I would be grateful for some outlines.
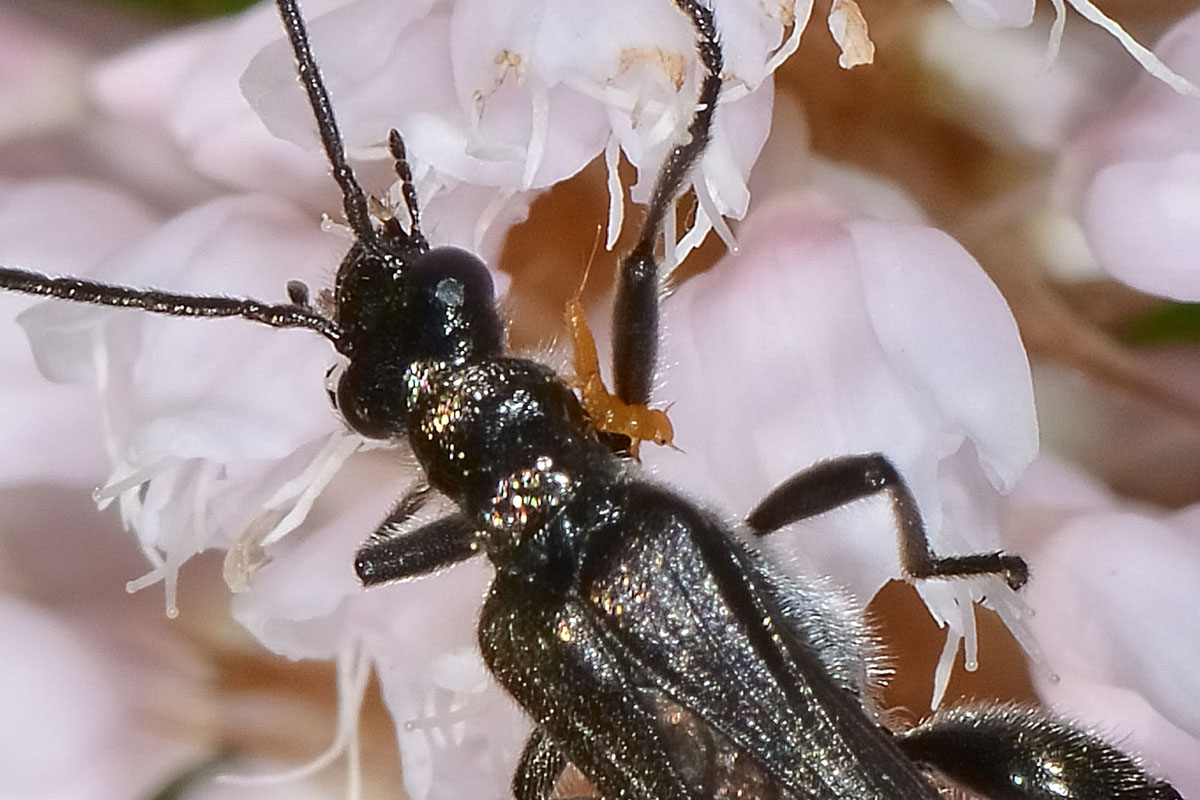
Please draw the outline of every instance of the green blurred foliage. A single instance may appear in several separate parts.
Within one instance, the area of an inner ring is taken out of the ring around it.
[[[1192,343],[1200,342],[1200,303],[1170,303],[1136,317],[1120,331],[1120,340],[1133,345],[1154,345]]]
[[[231,14],[253,5],[258,0],[103,0],[111,4],[128,8],[164,19],[181,21],[203,19]]]

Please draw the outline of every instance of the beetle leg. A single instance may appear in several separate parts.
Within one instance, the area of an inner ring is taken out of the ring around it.
[[[946,777],[992,800],[1041,800],[1045,798],[1092,798],[1110,800],[1182,800],[1178,792],[1169,784],[1150,777],[1135,760],[1090,733],[1052,719],[1036,709],[1009,707],[993,708],[959,708],[940,713],[913,730],[897,736],[901,748],[916,761],[931,766]]]
[[[541,729],[535,729],[529,738],[523,750],[513,777],[512,786],[513,794],[516,800],[545,800],[549,797],[557,777],[565,766],[567,760]]]
[[[561,793],[557,786],[566,770],[575,771],[568,760],[544,731],[536,728],[527,741],[513,778],[512,787],[515,800],[604,800],[595,794],[580,795],[572,792],[569,796]]]
[[[364,543],[355,555],[355,571],[361,581],[366,587],[432,573],[471,557],[482,549],[479,545],[476,527],[460,514],[454,513],[411,530],[401,532],[400,528],[423,505],[428,494],[428,488],[423,488],[407,495],[392,511],[371,537]]]
[[[909,487],[892,463],[881,453],[842,457],[819,463],[787,479],[766,496],[747,517],[747,524],[756,535],[765,535],[795,521],[818,515],[860,499],[885,491],[889,493],[898,528],[902,568],[909,579],[944,578],[994,574],[1003,577],[1011,588],[1019,589],[1028,579],[1028,565],[1019,557],[999,551],[958,556],[937,556],[930,547],[920,511]]]

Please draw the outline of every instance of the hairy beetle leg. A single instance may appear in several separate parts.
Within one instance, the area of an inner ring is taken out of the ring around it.
[[[401,532],[402,526],[423,507],[430,494],[429,487],[423,486],[408,493],[394,508],[356,553],[354,567],[360,582],[366,587],[433,573],[467,559],[480,552],[476,527],[460,514],[454,513],[408,531]]]
[[[958,784],[995,800],[1038,800],[1042,798],[1105,798],[1109,800],[1183,800],[1173,786],[1148,776],[1134,759],[1087,732],[1055,720],[1036,709],[1007,706],[996,708],[959,708],[941,712],[914,729],[897,736],[898,745],[915,761],[930,766]]]
[[[930,547],[925,526],[910,488],[888,458],[878,453],[835,458],[815,465],[792,476],[767,495],[747,517],[746,522],[754,533],[763,536],[793,522],[818,515],[885,490],[889,493],[898,529],[902,570],[908,579],[950,578],[992,574],[1002,577],[1013,590],[1020,589],[1028,580],[1028,566],[1020,557],[1002,552],[979,553],[960,556],[937,556]]]

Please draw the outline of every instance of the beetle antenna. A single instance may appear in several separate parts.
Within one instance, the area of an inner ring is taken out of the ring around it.
[[[712,11],[698,0],[675,0],[676,6],[689,17],[696,32],[696,51],[705,69],[693,116],[687,130],[688,139],[671,150],[657,177],[644,221],[635,244],[620,266],[613,320],[613,371],[616,394],[625,404],[645,405],[649,402],[657,355],[659,284],[655,245],[661,235],[667,216],[697,161],[701,158],[710,139],[713,120],[722,83],[723,57]]]
[[[290,303],[274,304],[248,298],[173,293],[154,289],[140,289],[70,277],[51,277],[40,273],[0,266],[0,288],[21,293],[105,306],[139,309],[153,313],[192,318],[237,317],[279,328],[305,328],[321,334],[343,353],[347,346],[343,331],[336,321],[317,312],[308,303],[306,290],[289,285]],[[344,211],[349,224],[360,242],[369,247],[377,247],[379,239],[372,224],[366,196],[347,161],[342,138],[335,119],[330,100],[314,58],[296,0],[277,0],[277,7],[291,43],[300,81],[308,96],[324,151],[330,164],[332,175],[342,192]],[[406,200],[416,236],[423,242],[419,229],[415,195],[405,161],[401,177],[405,182]]]
[[[647,215],[633,252],[652,254],[655,242],[660,235],[667,212],[682,188],[692,168],[704,152],[710,139],[712,122],[722,84],[723,55],[718,39],[713,12],[697,0],[676,0],[676,5],[690,18],[698,36],[696,47],[705,71],[697,100],[696,110],[687,130],[688,140],[672,150],[660,171],[649,203]]]
[[[330,165],[332,175],[342,192],[344,212],[351,228],[362,243],[374,246],[378,240],[370,218],[366,196],[347,161],[342,136],[337,125],[331,102],[313,54],[305,25],[296,0],[277,0],[276,4],[290,42],[298,69],[298,77],[306,92],[315,118],[320,139]]]
[[[345,345],[342,329],[336,322],[295,301],[284,304],[272,304],[249,298],[180,294],[151,289],[140,289],[70,277],[50,277],[40,273],[0,266],[0,288],[17,292],[89,304],[137,309],[166,315],[196,318],[237,317],[279,328],[305,328],[321,334],[341,352]]]

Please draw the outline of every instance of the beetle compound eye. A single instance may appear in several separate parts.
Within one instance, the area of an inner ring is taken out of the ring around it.
[[[503,349],[503,325],[496,308],[493,281],[485,264],[475,255],[454,247],[438,247],[425,254],[406,267],[404,275],[405,292],[403,306],[405,321],[403,338],[422,356],[457,363],[499,355]]]

